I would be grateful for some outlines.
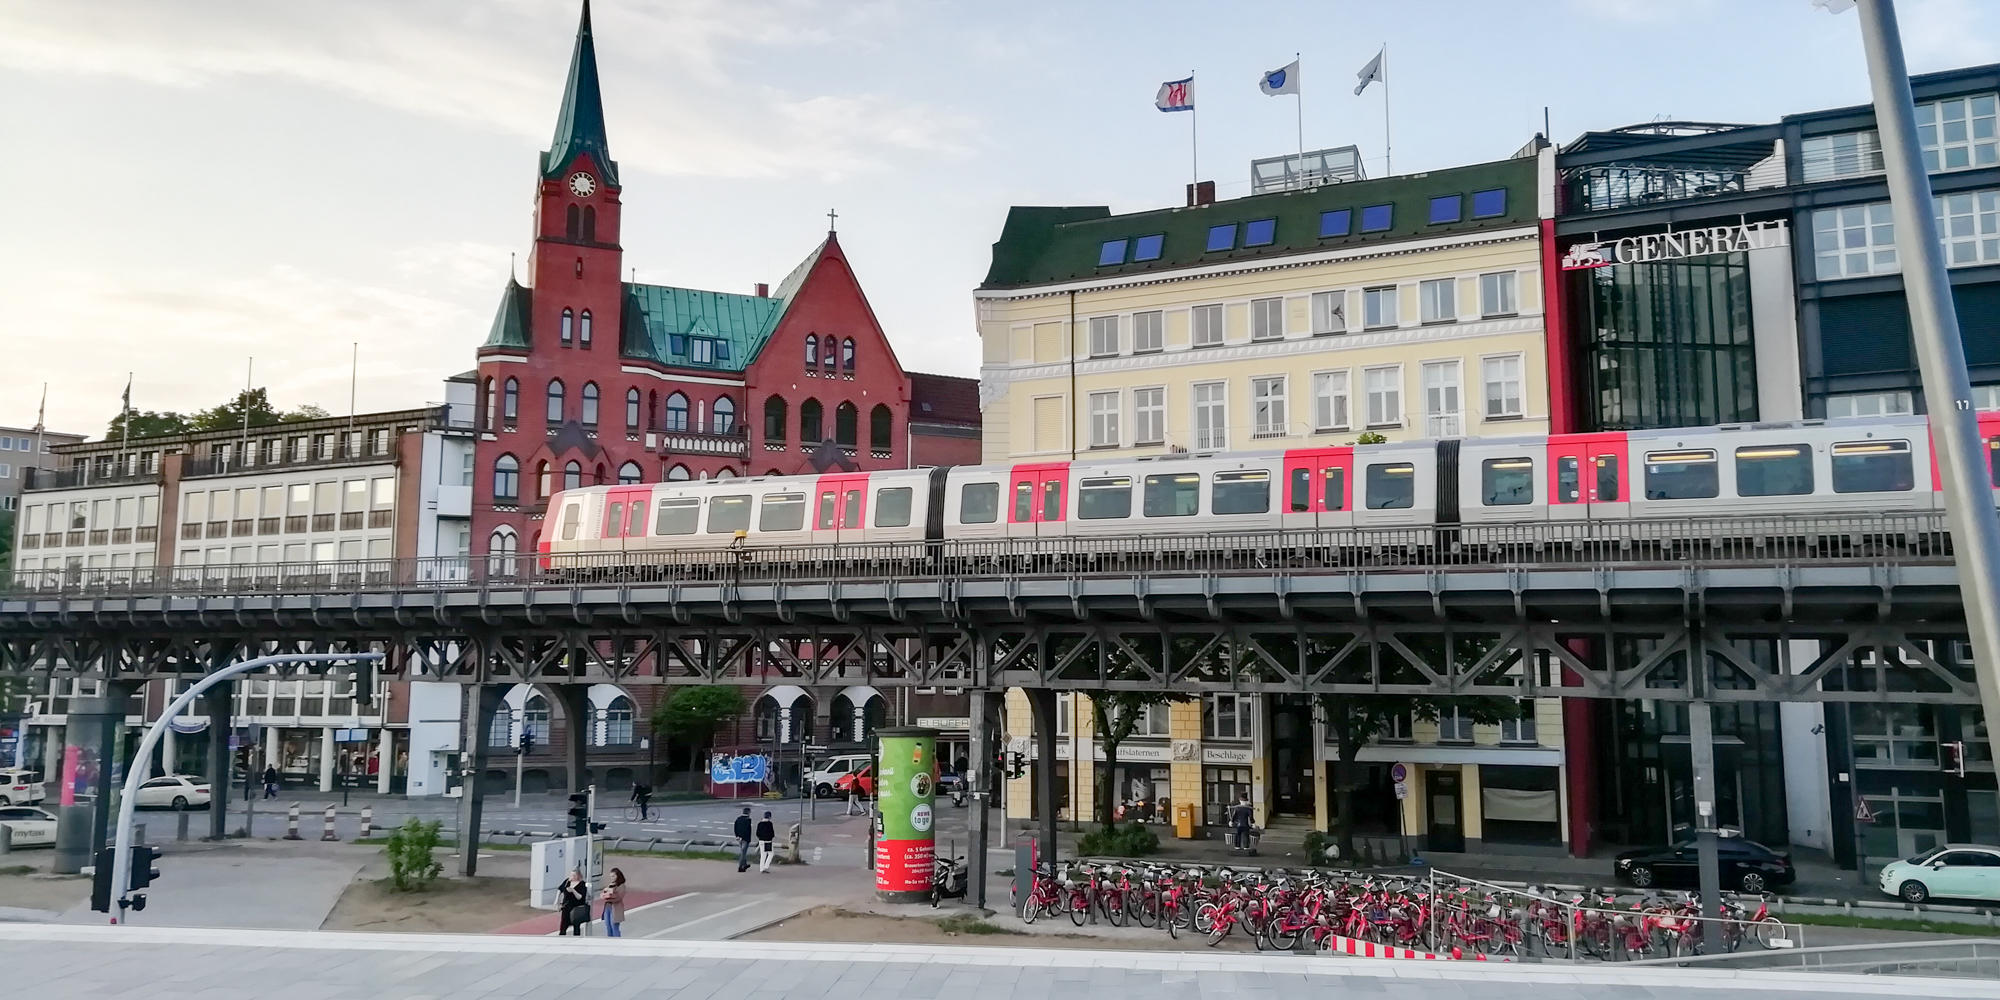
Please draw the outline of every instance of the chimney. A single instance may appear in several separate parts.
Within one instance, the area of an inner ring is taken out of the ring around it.
[[[759,282],[754,285],[754,295],[759,298],[769,298],[769,287],[767,283]]]
[[[1201,181],[1186,185],[1187,207],[1196,207],[1213,204],[1215,200],[1215,181]]]

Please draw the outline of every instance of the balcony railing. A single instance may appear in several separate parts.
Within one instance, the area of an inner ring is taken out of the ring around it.
[[[1609,165],[1578,169],[1566,177],[1568,211],[1600,211],[1741,192],[1747,189],[1745,172],[1631,165]]]
[[[672,430],[659,433],[659,450],[662,455],[676,454],[721,456],[741,458],[748,454],[748,439],[746,431],[739,430],[721,433]]]
[[[161,477],[156,470],[140,470],[129,473],[116,469],[107,472],[88,465],[65,470],[58,470],[27,467],[22,468],[24,491],[35,491],[129,484],[157,483]]]

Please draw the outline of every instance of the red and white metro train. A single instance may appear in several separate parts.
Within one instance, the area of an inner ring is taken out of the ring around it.
[[[1370,445],[977,466],[602,486],[563,491],[552,498],[540,545],[543,554],[568,554],[876,542],[1130,535],[1198,535],[1293,529],[1365,528],[1735,516],[1801,516],[1942,510],[1927,418],[1904,416],[1563,435],[1420,440]],[[1979,416],[1990,461],[2000,462],[2000,413]]]

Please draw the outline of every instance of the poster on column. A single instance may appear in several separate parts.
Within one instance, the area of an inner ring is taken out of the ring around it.
[[[935,848],[933,798],[936,790],[935,729],[900,728],[880,730],[876,846],[877,897],[894,902],[915,902],[930,898]]]

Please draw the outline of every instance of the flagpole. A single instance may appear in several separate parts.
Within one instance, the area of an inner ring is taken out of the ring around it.
[[[1380,80],[1383,84],[1385,144],[1385,175],[1393,177],[1393,166],[1390,121],[1389,87],[1387,73],[1387,47],[1385,42],[1381,50]]]
[[[122,404],[122,426],[120,456],[119,461],[121,470],[123,470],[129,453],[129,437],[131,413],[130,396],[134,373],[128,371],[128,384],[124,393]]]
[[[1299,177],[1299,187],[1304,189],[1306,165],[1304,159],[1302,95],[1302,82],[1294,93],[1297,116],[1299,158],[1298,165]],[[1302,60],[1302,54],[1295,52],[1295,66]]]
[[[254,355],[246,359],[246,388],[242,399],[243,419],[237,462],[239,466],[243,464],[243,453],[248,447],[247,437],[250,424],[249,398],[252,391],[251,387],[254,380]]]
[[[1198,106],[1192,97],[1194,73],[1190,70],[1189,83],[1190,99],[1189,103],[1191,130],[1191,162],[1193,174],[1193,184],[1197,190],[1200,183],[1198,163]]]
[[[34,466],[38,471],[47,471],[40,458],[44,442],[47,383],[45,382],[42,387],[41,400],[38,410],[37,420],[34,429],[36,434],[33,460]]]

